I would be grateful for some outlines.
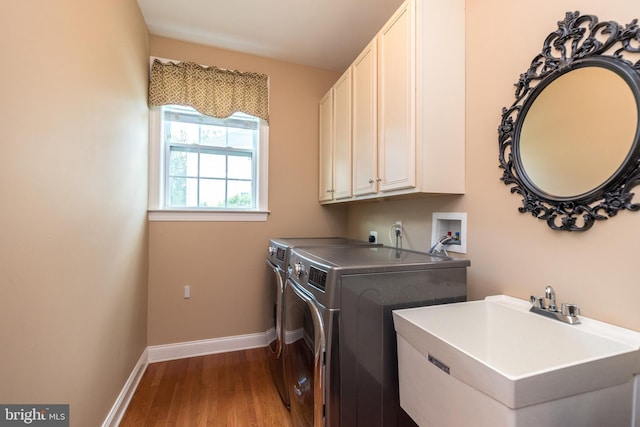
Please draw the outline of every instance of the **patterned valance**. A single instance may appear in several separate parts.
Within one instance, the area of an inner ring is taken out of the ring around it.
[[[215,67],[206,67],[190,62],[174,63],[170,62],[164,63],[155,58],[152,65],[149,89],[149,106],[157,106],[173,104],[190,106],[203,114],[219,118],[226,118],[236,112],[242,112],[262,119],[268,122],[269,118],[268,113],[268,76],[263,74],[222,69]]]

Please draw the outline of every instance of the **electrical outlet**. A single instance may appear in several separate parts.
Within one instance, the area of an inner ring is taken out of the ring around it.
[[[403,237],[403,224],[401,220],[396,220],[394,226],[394,230],[398,236],[399,237]]]
[[[184,299],[190,299],[190,287],[191,286],[188,285],[184,286]]]
[[[377,231],[370,231],[369,234],[368,241],[371,243],[378,243],[378,238]]]

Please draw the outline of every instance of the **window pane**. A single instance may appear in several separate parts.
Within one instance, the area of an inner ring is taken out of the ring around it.
[[[186,176],[193,177],[198,177],[198,152],[186,152]]]
[[[200,176],[206,178],[225,178],[226,174],[226,169],[225,160],[226,156],[217,154],[202,153],[200,161]]]
[[[170,150],[169,171],[170,176],[186,176],[187,172],[187,153],[183,151]]]
[[[252,149],[254,145],[254,131],[249,129],[229,128],[229,147],[248,149]]]
[[[252,162],[251,157],[243,156],[228,156],[228,178],[233,179],[252,179]]]
[[[169,122],[168,132],[166,136],[167,141],[172,143],[193,144],[197,144],[199,140],[199,124],[170,121]]]
[[[167,203],[169,206],[182,207],[186,207],[186,179],[182,178],[169,178],[167,196]]]
[[[246,181],[233,181],[229,180],[228,183],[228,207],[232,208],[249,208],[253,206],[252,196],[252,192],[251,183]]]
[[[202,179],[200,183],[200,207],[216,208],[225,207],[225,180]]]
[[[171,148],[170,152],[169,167],[169,176],[180,176],[184,177],[188,176],[193,177],[198,177],[198,152],[189,152]]]
[[[221,126],[207,125],[202,125],[201,144],[206,145],[221,147],[227,147],[227,132],[226,128]]]
[[[170,177],[168,182],[167,205],[173,207],[197,207],[197,179],[189,178],[178,178]]]
[[[186,207],[198,207],[198,179],[194,178],[188,178],[186,181]]]

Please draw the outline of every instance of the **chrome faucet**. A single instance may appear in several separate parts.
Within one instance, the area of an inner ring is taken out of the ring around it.
[[[551,311],[557,311],[556,300],[556,295],[554,290],[551,286],[547,286],[545,289],[545,298],[550,301],[549,302],[547,309]]]
[[[577,316],[580,312],[579,305],[563,303],[559,312],[556,305],[556,295],[554,289],[550,286],[545,287],[545,297],[537,296],[531,296],[530,299],[532,306],[530,311],[539,314],[549,317],[571,324],[579,324],[580,320]],[[545,306],[545,299],[550,301],[549,302],[548,306]]]

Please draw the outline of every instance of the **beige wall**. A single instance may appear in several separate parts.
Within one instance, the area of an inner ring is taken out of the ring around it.
[[[317,201],[318,173],[318,101],[340,74],[253,56],[152,36],[150,40],[151,55],[181,61],[193,61],[201,64],[268,74],[270,78],[269,215],[267,222],[151,222],[149,226],[150,239],[148,345],[154,345],[265,332],[268,328],[271,308],[268,301],[271,290],[266,285],[266,252],[269,237],[343,235],[346,231],[346,209],[342,207],[321,207]],[[191,299],[183,299],[184,285],[191,285]]]
[[[526,300],[532,294],[541,295],[547,283],[555,287],[559,301],[579,303],[584,315],[640,331],[640,284],[638,267],[635,261],[640,233],[640,214],[626,211],[607,221],[598,223],[586,233],[553,232],[544,222],[517,211],[521,201],[499,180],[497,131],[503,106],[510,106],[514,99],[514,84],[540,50],[545,37],[557,28],[557,22],[563,19],[566,12],[579,8],[580,12],[598,15],[603,20],[615,20],[624,25],[640,14],[637,4],[628,0],[529,2],[497,0],[469,1],[466,5],[467,62],[466,121],[466,195],[354,205],[348,209],[348,230],[353,237],[361,237],[376,226],[384,237],[394,220],[403,219],[409,245],[417,249],[428,249],[431,231],[431,213],[435,211],[468,212],[468,257],[471,261],[468,279],[469,298],[477,299],[494,294],[506,294]],[[540,342],[544,346],[544,337],[537,337]]]
[[[146,345],[147,229],[146,223],[147,123],[146,91],[148,68],[148,33],[135,0],[97,0],[89,2],[60,0],[52,1],[0,2],[0,50],[3,60],[0,70],[1,163],[0,172],[0,302],[0,402],[25,404],[70,403],[72,427],[101,425]]]
[[[322,207],[317,204],[317,102],[340,74],[156,37],[149,39],[135,0],[97,0],[87,3],[62,0],[55,2],[0,2],[1,49],[5,63],[0,69],[2,133],[0,256],[0,360],[0,403],[71,403],[72,426],[97,425],[103,420],[145,346],[262,332],[268,327],[270,290],[266,286],[265,250],[269,236],[349,235],[364,239],[371,228],[388,244],[387,230],[396,219],[404,220],[405,246],[425,250],[429,245],[432,211],[468,212],[469,298],[476,299],[499,292],[525,299],[552,283],[562,301],[578,302],[587,316],[640,330],[640,286],[633,260],[640,235],[640,214],[625,212],[585,233],[555,233],[540,221],[516,211],[521,201],[502,184],[497,163],[497,131],[501,108],[513,101],[513,84],[539,50],[544,38],[576,3],[562,0],[547,4],[491,0],[467,3],[467,195]],[[267,222],[249,223],[201,222],[153,222],[146,226],[147,134],[146,81],[149,51],[156,56],[270,74],[271,82],[269,205],[271,213]],[[579,10],[626,24],[639,13],[632,2],[583,0]],[[182,300],[182,286],[192,287],[192,299]]]

